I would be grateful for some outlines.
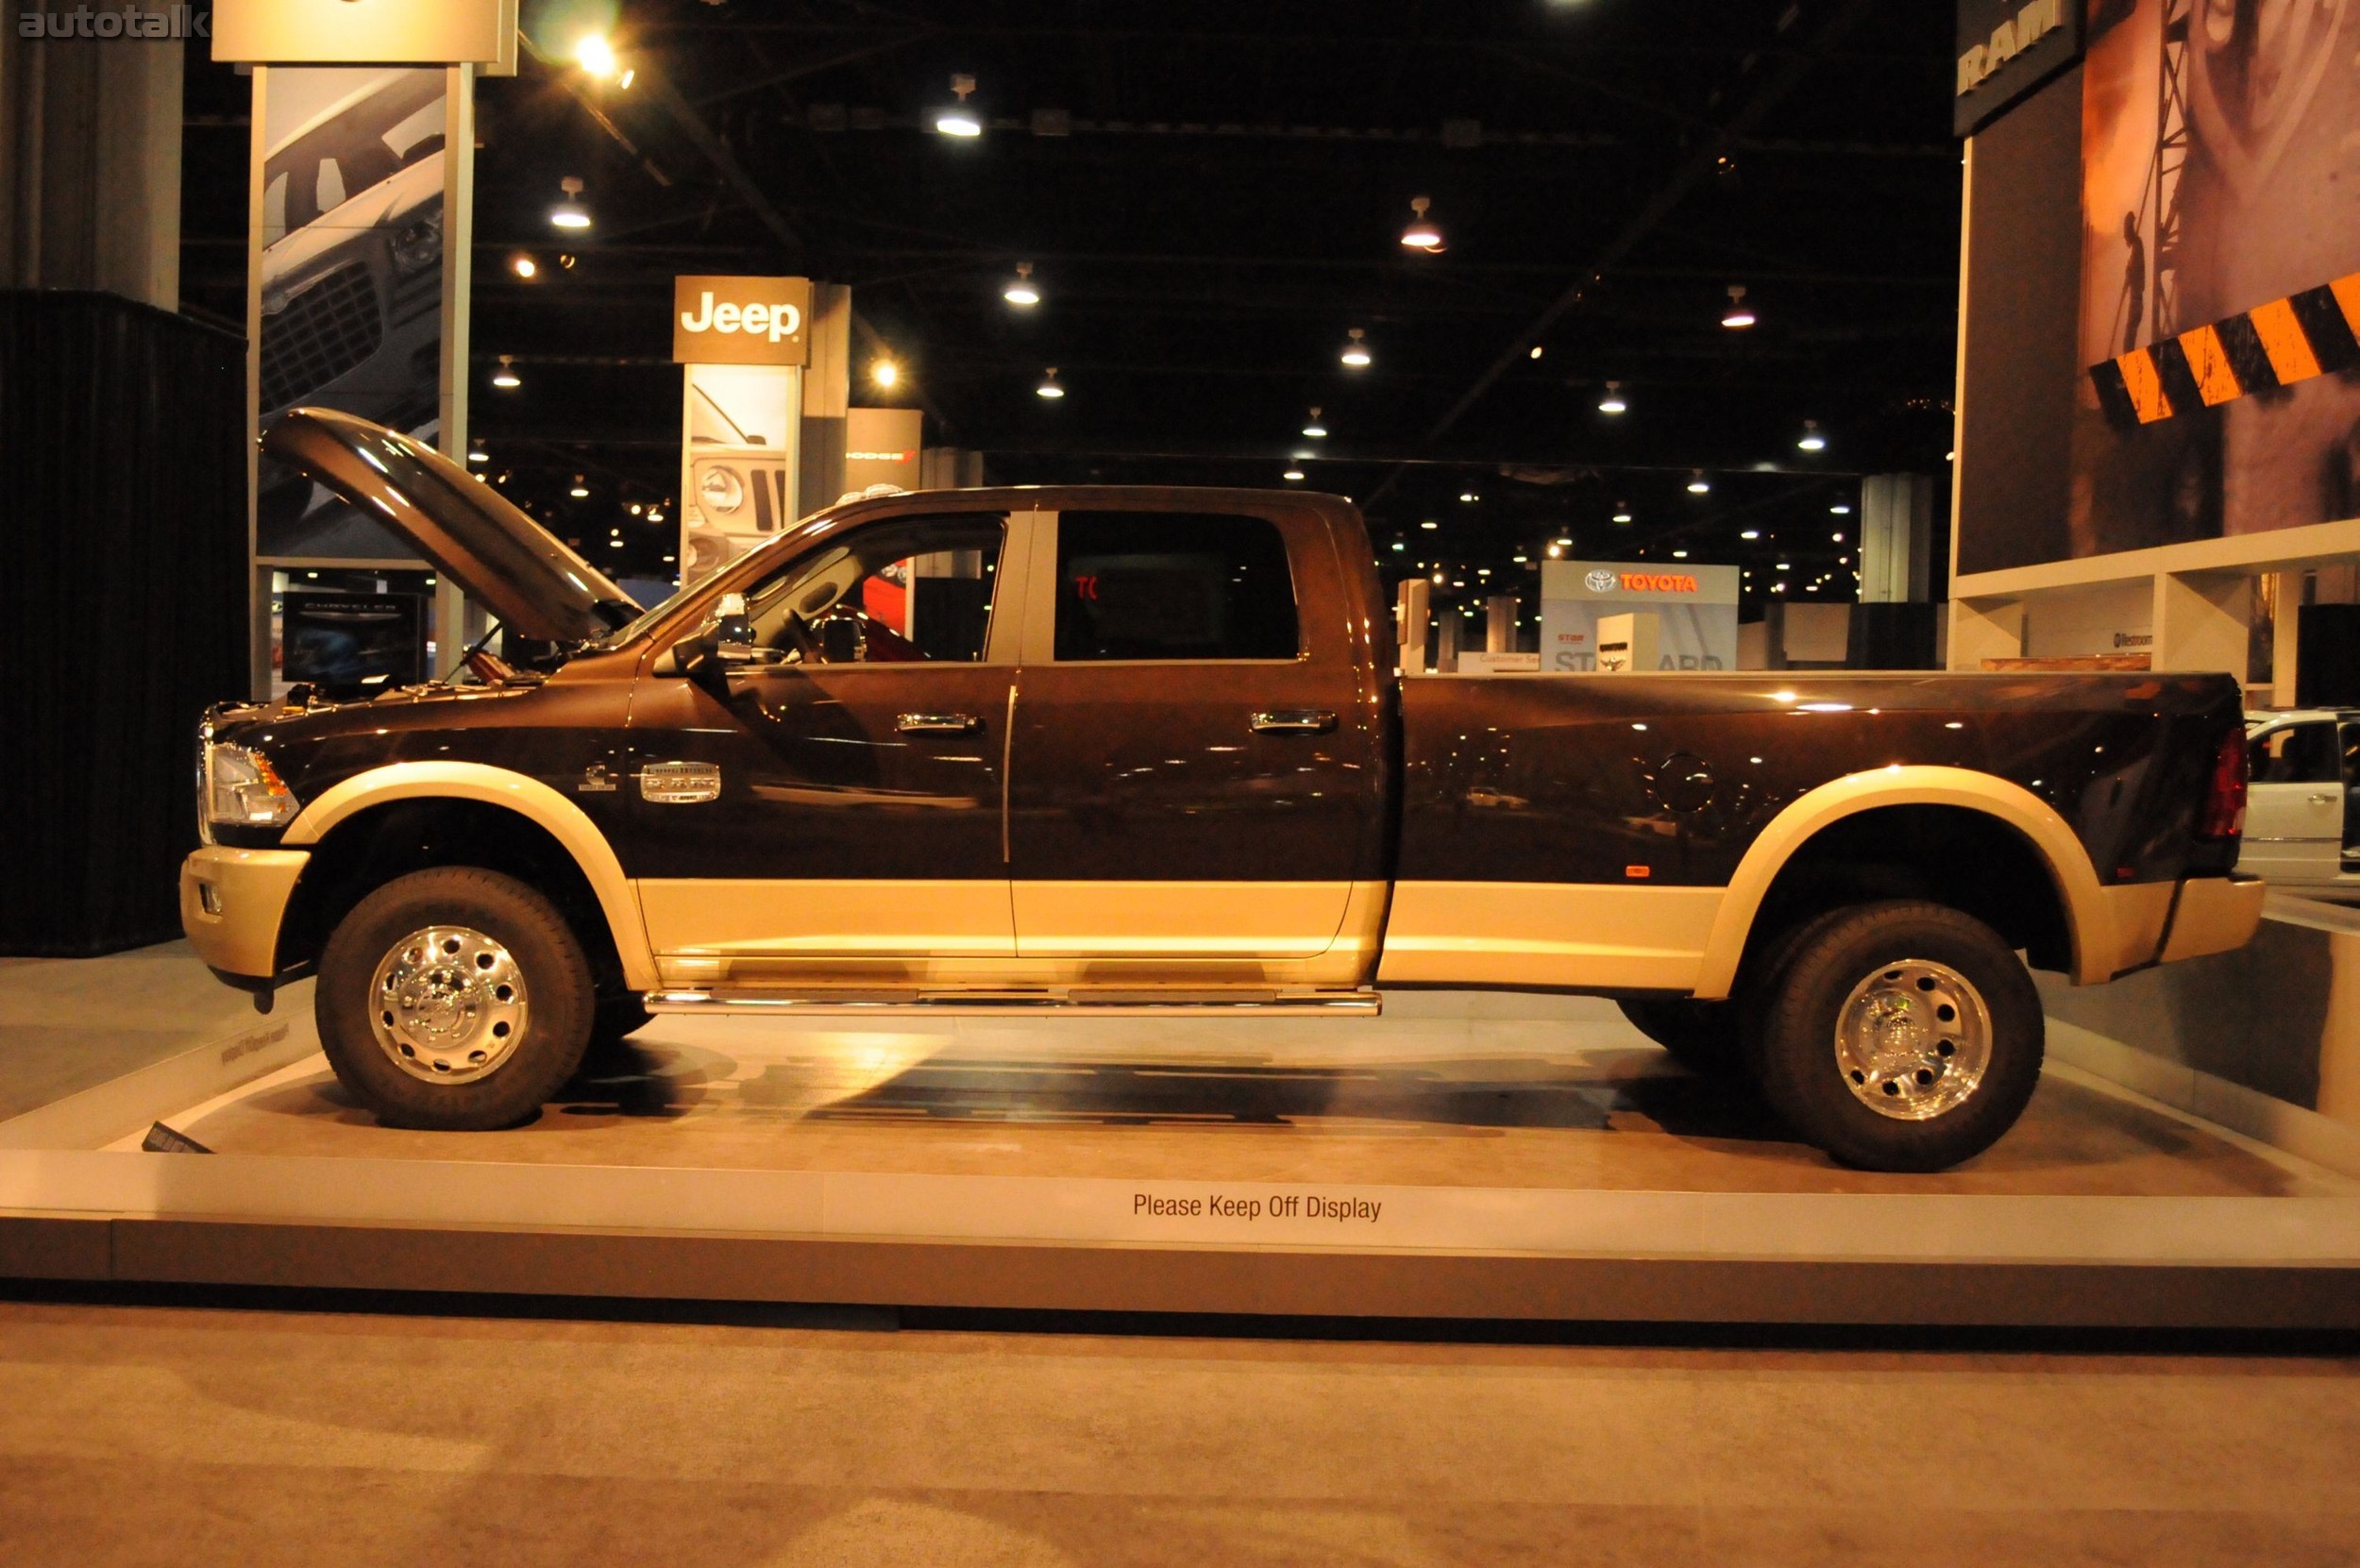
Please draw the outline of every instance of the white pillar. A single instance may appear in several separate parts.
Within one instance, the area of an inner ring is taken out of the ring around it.
[[[1516,652],[1516,625],[1517,599],[1511,595],[1492,595],[1487,599],[1486,652]]]
[[[1860,599],[1862,602],[1920,602],[1930,597],[1932,480],[1924,474],[1888,474],[1869,476],[1863,483],[1857,554],[1861,568]]]
[[[1407,675],[1426,673],[1425,651],[1431,617],[1431,585],[1424,578],[1415,578],[1403,581],[1397,587],[1395,617],[1400,673]]]

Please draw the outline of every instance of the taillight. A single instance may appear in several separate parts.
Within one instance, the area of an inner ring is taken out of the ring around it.
[[[2197,822],[2197,835],[2205,839],[2224,839],[2237,836],[2242,831],[2248,798],[2248,752],[2246,739],[2241,728],[2233,728],[2223,736],[2211,771],[2206,796]]]

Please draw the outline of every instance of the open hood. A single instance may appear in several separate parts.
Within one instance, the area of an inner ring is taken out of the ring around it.
[[[446,456],[412,438],[339,411],[305,406],[280,415],[261,440],[262,450],[271,458],[330,490],[403,538],[517,635],[546,641],[574,643],[601,637],[640,612],[619,588],[513,504]]]

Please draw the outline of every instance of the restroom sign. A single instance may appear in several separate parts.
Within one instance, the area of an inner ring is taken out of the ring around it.
[[[812,281],[804,278],[677,276],[674,305],[674,360],[681,363],[803,365],[808,362],[807,324],[812,301]]]

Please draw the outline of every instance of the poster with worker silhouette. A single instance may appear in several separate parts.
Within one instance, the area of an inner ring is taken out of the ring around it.
[[[2075,557],[2357,517],[2360,514],[2360,102],[2352,63],[2360,57],[2360,0],[2087,0],[2082,115],[2082,234],[2077,408],[2067,525]]]

